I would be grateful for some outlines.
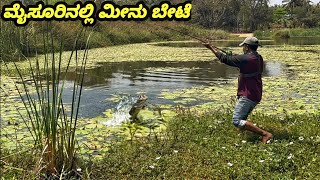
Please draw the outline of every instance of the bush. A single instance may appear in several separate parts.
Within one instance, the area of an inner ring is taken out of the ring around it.
[[[260,39],[265,38],[263,39],[276,38],[281,38],[300,37],[320,37],[320,29],[318,28],[305,29],[301,28],[294,28],[292,29],[284,29],[274,30],[264,31],[258,30],[254,32],[254,36],[255,36]]]
[[[291,37],[290,32],[290,30],[286,29],[282,29],[284,30],[279,30],[274,33],[273,37],[278,38],[280,38],[287,39]]]
[[[274,31],[270,30],[262,31],[263,30],[258,30],[254,32],[254,36],[258,38],[259,39],[271,39],[273,35]]]

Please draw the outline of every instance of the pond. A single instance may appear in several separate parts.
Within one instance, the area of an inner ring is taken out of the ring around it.
[[[238,69],[230,67],[214,61],[182,62],[169,62],[149,61],[147,62],[118,62],[100,63],[98,67],[86,71],[84,82],[84,89],[82,97],[82,104],[80,108],[80,116],[90,118],[95,117],[100,115],[108,109],[116,107],[120,97],[128,96],[135,96],[142,93],[146,94],[149,98],[150,102],[157,104],[162,104],[177,105],[171,100],[165,99],[160,97],[162,91],[175,91],[181,89],[204,86],[212,86],[220,84],[227,84],[230,80],[234,80],[238,75]],[[266,62],[265,67],[264,76],[277,76],[281,74],[285,68],[285,65],[275,62]],[[70,71],[66,76],[67,84],[66,82],[65,97],[67,102],[71,102],[73,81],[75,73]],[[194,101],[183,105],[191,106],[206,102],[204,100]]]
[[[85,76],[80,111],[79,134],[88,134],[88,138],[94,145],[93,139],[97,138],[101,139],[101,144],[105,143],[104,136],[118,132],[117,127],[109,127],[109,122],[118,119],[114,110],[125,97],[135,97],[143,93],[148,96],[151,103],[162,106],[164,119],[168,120],[174,116],[175,105],[192,106],[191,110],[203,112],[229,107],[233,108],[232,99],[235,95],[238,72],[236,68],[229,67],[214,60],[212,52],[204,48],[196,48],[160,46],[155,46],[149,43],[127,45],[90,49],[89,63]],[[284,117],[288,114],[318,112],[320,107],[319,100],[319,63],[320,58],[319,45],[307,46],[286,46],[270,46],[266,48],[261,48],[259,52],[265,57],[264,86],[263,99],[254,112]],[[16,131],[21,132],[19,140],[29,136],[25,132],[26,128],[16,109],[15,105],[21,109],[22,113],[26,114],[21,101],[16,92],[14,84],[15,79],[4,75],[1,80],[7,84],[3,89],[7,89],[10,96],[2,98],[6,102],[1,104],[1,118],[2,132],[14,136]],[[64,103],[70,103],[75,73],[70,71],[66,76],[66,84],[64,92]],[[15,147],[11,138],[2,137],[9,146]],[[27,63],[21,62],[20,67],[28,67]],[[241,48],[231,48],[236,52],[241,52]],[[66,110],[70,110],[70,106],[65,104]],[[12,126],[17,122],[18,126]]]

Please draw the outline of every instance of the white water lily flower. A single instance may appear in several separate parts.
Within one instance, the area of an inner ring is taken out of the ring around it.
[[[299,137],[299,140],[302,141],[305,139],[303,137]]]
[[[234,166],[233,165],[233,164],[229,162],[229,163],[226,164],[230,167]]]
[[[261,160],[258,162],[262,163],[266,160]]]
[[[178,150],[173,150],[174,153],[178,153]]]
[[[246,143],[248,141],[242,140],[242,143]]]
[[[289,145],[292,145],[293,143],[294,142],[290,142]]]
[[[156,168],[152,165],[150,165],[149,168],[153,169]]]

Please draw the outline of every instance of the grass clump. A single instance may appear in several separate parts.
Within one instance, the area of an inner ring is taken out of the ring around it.
[[[280,38],[287,39],[291,37],[290,32],[288,29],[282,29],[284,30],[279,30],[274,33],[273,36],[275,38]]]
[[[254,36],[260,39],[271,39],[273,35],[274,32],[271,30],[267,30],[263,31],[261,30],[257,30],[255,31],[254,32]]]
[[[37,160],[33,153],[31,153],[28,151],[22,151],[17,154],[14,154],[17,152],[12,152],[6,149],[1,149],[0,170],[1,178],[4,179],[35,179],[36,177],[35,173],[37,170],[36,168],[37,164]]]

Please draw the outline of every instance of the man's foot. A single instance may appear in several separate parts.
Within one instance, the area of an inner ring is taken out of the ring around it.
[[[262,136],[262,142],[263,144],[267,144],[270,139],[272,139],[273,135],[271,133],[267,132]]]

